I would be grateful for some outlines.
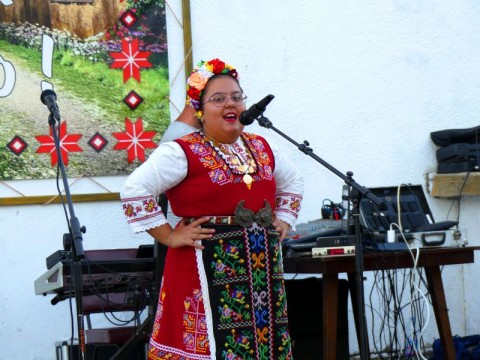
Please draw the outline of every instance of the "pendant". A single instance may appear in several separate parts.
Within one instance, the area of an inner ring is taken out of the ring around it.
[[[248,189],[252,188],[251,187],[251,183],[252,185],[253,180],[252,176],[250,174],[246,173],[243,177],[243,181],[247,186]]]

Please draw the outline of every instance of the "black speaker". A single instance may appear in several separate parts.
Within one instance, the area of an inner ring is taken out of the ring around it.
[[[87,348],[86,360],[107,360],[111,359],[114,354],[119,350],[119,345],[115,345],[111,344],[110,345],[104,344],[106,345],[89,345]],[[119,359],[130,360],[146,360],[146,344],[139,343],[128,353],[118,357]]]
[[[313,277],[311,278],[285,281],[289,321],[289,329],[292,340],[293,359],[297,360],[323,359],[323,334],[322,295],[322,279]],[[349,360],[348,317],[348,284],[347,280],[339,279],[338,296],[337,339],[336,360]]]

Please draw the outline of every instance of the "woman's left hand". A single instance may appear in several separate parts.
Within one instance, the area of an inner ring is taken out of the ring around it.
[[[290,229],[290,225],[284,221],[280,220],[277,217],[272,223],[273,227],[274,225],[276,229],[279,233],[280,235],[280,241],[283,241],[287,236]]]

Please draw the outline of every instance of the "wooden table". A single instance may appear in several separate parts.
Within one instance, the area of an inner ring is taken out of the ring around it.
[[[338,273],[347,273],[351,294],[352,302],[357,298],[356,288],[355,255],[333,255],[331,256],[309,257],[284,257],[284,273],[322,273],[323,299],[323,360],[336,360],[337,327]],[[480,247],[438,247],[422,248],[417,266],[424,268],[436,321],[444,352],[445,360],[455,360],[455,353],[444,290],[439,266],[470,263],[474,263],[474,251],[480,249]],[[392,251],[390,252],[366,253],[363,257],[365,271],[413,268],[413,260],[411,254],[407,251]],[[357,305],[352,304],[357,335],[360,345],[359,326],[359,317]]]

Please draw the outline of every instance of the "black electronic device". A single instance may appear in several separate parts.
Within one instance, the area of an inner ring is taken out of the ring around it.
[[[405,233],[427,232],[447,230],[458,224],[456,221],[449,221],[435,222],[423,190],[422,185],[403,185],[400,189],[400,195],[398,195],[398,187],[390,187],[370,188],[370,191],[380,198],[383,202],[382,206],[377,206],[365,198],[360,201],[360,212],[362,225],[366,230],[376,234],[384,234],[389,230],[392,223],[400,225]]]
[[[353,254],[354,253],[353,249],[355,245],[355,237],[351,235],[347,235],[342,233],[332,236],[324,236],[323,233],[319,233],[297,240],[292,240],[282,244],[285,256],[290,257],[312,256],[321,255]],[[334,251],[335,250],[341,251],[343,249],[343,253]],[[301,241],[305,239],[305,238],[311,241]]]
[[[136,258],[153,258],[154,256],[154,245],[149,245],[151,244],[145,245],[146,244],[142,245],[139,245],[138,250],[136,256]]]
[[[85,258],[80,261],[82,271],[83,295],[87,295],[92,292],[109,292],[122,291],[127,287],[137,286],[142,287],[148,287],[152,285],[155,262],[153,255],[153,245],[142,245],[138,248],[85,250]],[[59,250],[47,257],[47,271],[34,282],[36,295],[55,293],[63,299],[73,296],[72,289],[72,255],[70,251]]]
[[[284,245],[287,246],[290,244],[311,243],[316,243],[317,239],[322,237],[337,236],[344,234],[346,234],[346,230],[340,227],[335,228],[326,228],[312,232],[310,234],[302,236],[298,238],[290,238],[284,241]]]
[[[480,170],[480,126],[464,129],[450,129],[432,132],[431,137],[432,141],[441,148],[436,150],[436,155],[438,164],[437,173],[455,173],[475,171]]]

